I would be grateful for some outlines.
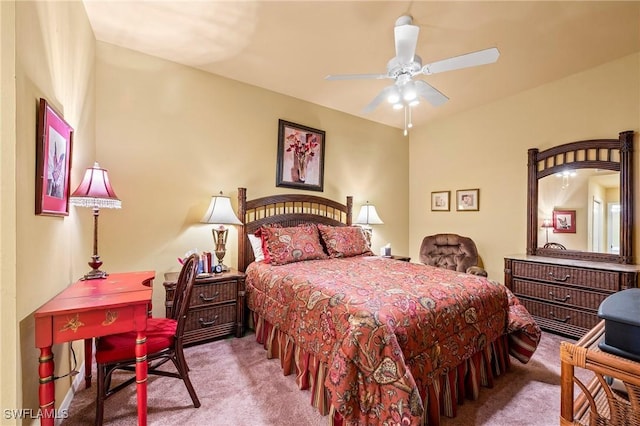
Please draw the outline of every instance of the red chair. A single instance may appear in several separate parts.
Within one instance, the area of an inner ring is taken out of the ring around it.
[[[152,374],[182,379],[186,387],[196,409],[201,405],[188,374],[189,369],[185,360],[183,350],[183,335],[194,282],[197,274],[198,256],[194,254],[185,261],[181,270],[176,286],[174,299],[170,318],[148,318],[147,323],[147,346],[148,374]],[[135,348],[136,332],[127,332],[102,337],[97,341],[95,355],[97,367],[97,389],[96,414],[95,425],[103,425],[104,405],[105,400],[118,391],[135,382],[135,375],[122,383],[111,387],[112,373],[117,370],[124,370],[135,373]],[[177,372],[162,370],[158,369],[169,360],[173,363]]]

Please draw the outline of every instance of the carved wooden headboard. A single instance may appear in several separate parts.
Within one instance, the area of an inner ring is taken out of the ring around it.
[[[242,223],[238,237],[238,270],[244,272],[246,268],[254,259],[253,251],[247,235],[254,233],[263,225],[276,223],[286,227],[293,226],[303,223],[318,223],[336,226],[352,225],[352,196],[347,196],[346,205],[323,197],[303,194],[282,194],[263,197],[252,200],[246,200],[246,188],[238,188],[238,215]]]

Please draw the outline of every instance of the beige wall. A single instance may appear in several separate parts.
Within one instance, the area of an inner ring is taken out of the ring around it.
[[[18,382],[17,355],[18,338],[16,326],[16,273],[15,264],[16,226],[15,203],[16,188],[15,173],[16,164],[15,159],[15,123],[16,103],[14,78],[15,72],[15,3],[8,2],[0,2],[0,84],[2,94],[0,98],[0,331],[0,402],[0,407],[17,407],[19,399],[16,391]]]
[[[179,269],[176,258],[192,248],[213,251],[212,226],[198,223],[208,207],[210,196],[220,191],[232,197],[232,204],[237,210],[237,187],[246,187],[248,199],[296,190],[275,187],[276,150],[279,118],[326,131],[324,192],[306,192],[345,202],[348,195],[353,195],[356,212],[367,200],[375,204],[385,224],[375,227],[373,245],[375,250],[389,241],[399,254],[408,251],[408,160],[409,140],[398,130],[194,69],[104,43],[97,43],[97,139],[96,160],[108,170],[115,190],[123,204],[121,210],[102,211],[100,225],[100,253],[107,271],[155,270],[157,274],[154,289],[154,314],[162,314],[164,304],[163,273]],[[237,231],[231,230],[224,262],[234,268],[237,264]]]
[[[451,232],[469,236],[475,241],[490,278],[503,282],[503,256],[524,252],[526,247],[527,149],[534,147],[541,149],[576,140],[598,138],[616,138],[620,131],[635,130],[635,165],[639,164],[638,132],[640,128],[640,54],[635,54],[452,117],[428,124],[412,132],[410,148],[410,254],[416,260],[422,237],[432,233]],[[451,190],[453,198],[457,189],[480,188],[480,212],[456,212],[454,206],[450,212],[430,212],[430,191]],[[636,202],[635,209],[635,223],[640,223],[640,209]],[[639,188],[639,173],[635,172],[635,189]],[[637,232],[633,241],[637,252],[639,237]]]
[[[15,347],[18,361],[12,365],[0,364],[11,374],[17,375],[15,387],[6,390],[4,379],[2,383],[3,392],[13,392],[17,399],[15,404],[1,408],[38,408],[38,351],[35,347],[33,313],[37,308],[80,276],[86,268],[91,245],[86,237],[91,231],[90,211],[78,215],[72,207],[68,217],[35,216],[34,211],[35,187],[35,152],[37,107],[39,98],[43,97],[63,115],[65,120],[75,129],[72,162],[71,185],[77,185],[85,167],[93,162],[95,131],[95,41],[82,2],[20,2],[15,2],[15,47],[16,51],[15,84],[16,97],[15,168],[16,189],[15,210],[15,291],[16,297],[14,327],[18,337]],[[56,375],[66,374],[70,370],[69,345],[54,345]],[[67,378],[56,381],[56,400],[62,401],[71,380]],[[76,343],[75,348],[82,362],[82,344]],[[2,288],[11,289],[11,284],[3,281]],[[3,264],[3,275],[6,267],[9,271],[12,266]]]

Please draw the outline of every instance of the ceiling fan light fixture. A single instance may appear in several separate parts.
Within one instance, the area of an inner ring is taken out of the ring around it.
[[[400,96],[397,90],[394,90],[388,95],[387,100],[390,104],[395,104],[399,102],[400,100]]]
[[[414,88],[405,88],[405,89],[403,93],[403,99],[408,102],[412,101],[417,98],[417,94]]]
[[[394,104],[393,107],[394,110],[399,110],[403,108],[405,106],[402,103],[398,102]]]
[[[412,101],[417,98],[417,92],[414,81],[408,81],[404,86],[402,89],[402,93],[404,101],[408,102]]]
[[[418,98],[414,99],[413,101],[409,102],[409,106],[412,107],[419,105],[419,103],[420,103]]]

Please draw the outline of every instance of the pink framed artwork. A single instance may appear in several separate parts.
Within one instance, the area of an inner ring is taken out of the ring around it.
[[[69,180],[73,135],[73,129],[63,118],[45,99],[41,98],[39,103],[36,139],[36,180],[35,203],[35,214],[40,215],[67,216],[69,211]]]
[[[325,148],[325,132],[320,130],[279,119],[277,158],[276,186],[318,191],[323,191],[324,156]]]
[[[553,210],[553,233],[576,233],[576,210]]]

